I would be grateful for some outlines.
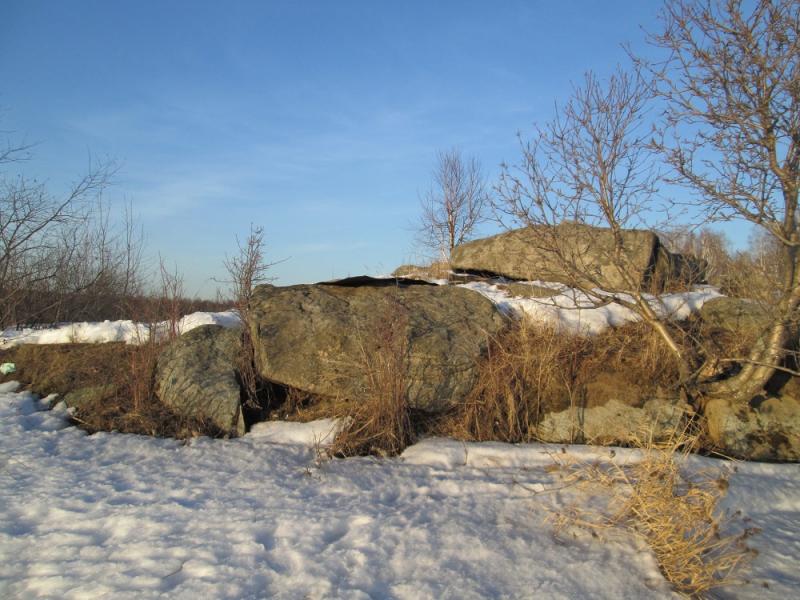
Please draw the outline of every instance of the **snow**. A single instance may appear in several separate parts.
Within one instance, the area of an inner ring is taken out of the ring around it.
[[[313,447],[324,447],[332,442],[339,428],[336,419],[322,419],[306,423],[275,421],[267,421],[254,424],[249,433],[250,437],[257,437],[264,442],[288,444],[298,444]]]
[[[565,330],[577,333],[596,334],[608,328],[639,320],[635,312],[619,304],[609,303],[600,307],[585,293],[562,284],[538,281],[519,283],[554,289],[559,292],[551,297],[535,298],[513,296],[497,284],[488,282],[469,282],[459,286],[479,293],[491,300],[501,311],[510,316],[523,317],[557,326]],[[682,320],[699,310],[706,301],[722,296],[717,289],[710,286],[695,286],[691,291],[646,297],[656,313],[666,318]],[[633,301],[632,296],[625,294],[616,294],[621,300]],[[612,295],[598,290],[599,295]]]
[[[78,342],[85,343],[124,342],[134,344],[147,339],[149,335],[149,329],[147,325],[129,320],[107,321],[100,322],[63,323],[42,328],[6,329],[0,333],[0,349],[22,344],[50,344]],[[182,317],[177,324],[178,332],[183,333],[202,325],[214,324],[229,328],[239,327],[240,321],[237,311],[226,311],[222,312],[196,312]],[[163,335],[168,330],[169,324],[163,321],[154,327],[158,334]]]
[[[590,460],[636,460],[637,452],[620,449],[539,445],[467,444],[441,439],[426,440],[407,449],[401,458],[390,460],[363,458],[319,462],[315,448],[335,422],[261,424],[243,438],[231,440],[194,439],[190,443],[108,432],[90,435],[68,424],[63,408],[46,411],[46,403],[10,383],[0,385],[0,598],[264,598],[674,598],[646,545],[626,532],[596,539],[587,534],[556,537],[543,517],[585,497],[575,488],[536,494],[554,488],[553,455],[573,454]],[[793,598],[800,583],[800,464],[737,464],[725,503],[764,530],[752,542],[759,550],[749,584],[717,592],[720,598]],[[692,457],[698,468],[733,464]]]

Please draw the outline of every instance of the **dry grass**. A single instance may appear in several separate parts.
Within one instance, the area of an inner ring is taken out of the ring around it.
[[[542,414],[569,401],[577,389],[574,385],[578,377],[577,368],[590,343],[587,338],[564,334],[552,327],[521,321],[516,323],[490,343],[485,359],[480,365],[476,384],[466,401],[462,411],[452,417],[450,433],[463,438],[481,441],[494,440],[515,443],[535,440],[538,423]]]
[[[650,326],[642,322],[634,322],[618,327],[610,328],[591,338],[591,347],[581,367],[586,381],[603,372],[613,372],[618,374],[624,383],[639,386],[646,392],[651,392],[658,388],[673,388],[680,380],[679,364],[661,336]],[[690,335],[676,323],[666,323],[672,336],[686,354],[692,353]]]
[[[552,326],[523,320],[514,323],[491,342],[486,356],[480,365],[476,384],[461,409],[448,416],[441,425],[439,433],[471,440],[484,441],[495,440],[513,443],[538,441],[538,425],[544,414],[565,410],[579,405],[588,407],[604,403],[611,398],[627,400],[634,404],[651,395],[659,387],[672,388],[679,379],[677,362],[659,336],[648,326],[636,323],[608,330],[596,336],[581,336],[562,331]]]
[[[406,337],[407,315],[404,308],[398,304],[390,303],[384,311],[360,333],[360,362],[367,382],[362,396],[359,400],[340,403],[337,416],[343,419],[344,424],[328,452],[333,456],[377,455],[383,457],[399,455],[415,438],[408,403],[406,368],[407,341]]]
[[[746,539],[759,530],[747,528],[736,534],[724,533],[732,524],[733,519],[718,507],[728,488],[727,474],[717,468],[700,471],[690,469],[686,463],[687,456],[697,448],[698,438],[685,432],[677,432],[668,443],[655,444],[650,436],[641,443],[642,459],[632,464],[607,463],[569,464],[562,461],[560,466],[568,471],[567,479],[607,495],[607,511],[571,509],[554,515],[552,519],[558,531],[566,527],[579,526],[593,532],[621,528],[641,536],[652,549],[662,573],[678,592],[689,597],[704,597],[712,589],[737,583],[740,575],[755,552],[746,546]]]
[[[116,431],[164,437],[186,438],[198,435],[219,435],[213,427],[196,419],[190,419],[177,414],[159,401],[154,394],[154,364],[162,344],[145,341],[138,346],[119,343],[87,344],[24,345],[0,351],[0,362],[15,362],[18,371],[12,375],[1,377],[0,381],[15,379],[32,391],[42,396],[57,392],[61,398],[70,393],[89,388],[100,390],[81,403],[73,416],[75,423],[91,433],[99,431]]]
[[[180,439],[186,439],[203,435],[214,437],[221,437],[225,434],[212,424],[199,419],[188,417],[175,412],[152,396],[134,403],[123,387],[110,397],[97,399],[81,405],[72,418],[76,424],[90,433],[101,431],[110,431]]]
[[[6,349],[0,350],[0,362],[13,362],[16,366],[16,372],[6,376],[0,375],[0,382],[16,380],[35,393],[42,395],[54,393],[62,395],[79,388],[109,383],[117,380],[123,372],[134,348],[122,343],[107,343],[105,344],[70,344],[22,345]]]

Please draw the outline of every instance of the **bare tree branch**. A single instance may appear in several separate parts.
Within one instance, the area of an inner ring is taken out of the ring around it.
[[[662,137],[654,142],[674,172],[673,180],[696,192],[694,200],[709,220],[744,219],[761,228],[780,243],[782,279],[774,307],[774,323],[765,346],[755,348],[738,376],[727,387],[743,398],[757,394],[786,359],[790,340],[796,337],[800,303],[798,192],[800,185],[800,4],[799,0],[758,0],[752,3],[739,0],[675,0],[665,4],[662,14],[663,30],[649,37],[652,44],[664,50],[667,58],[661,63],[637,61],[654,75],[658,93],[667,103],[667,127]]]

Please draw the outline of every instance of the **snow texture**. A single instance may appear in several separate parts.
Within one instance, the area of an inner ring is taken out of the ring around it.
[[[596,308],[596,302],[579,290],[557,283],[535,281],[531,282],[516,282],[554,289],[559,292],[551,297],[537,298],[517,297],[510,295],[508,291],[491,282],[470,282],[459,286],[478,292],[488,298],[502,311],[509,316],[523,317],[557,326],[565,330],[585,334],[596,334],[608,328],[639,320],[638,315],[630,309],[612,302]],[[655,296],[645,295],[655,312],[665,318],[683,320],[701,308],[704,302],[722,296],[715,288],[708,286],[695,286],[692,291]],[[633,302],[633,298],[626,294],[616,294],[621,300]],[[600,295],[613,296],[600,291]]]
[[[190,443],[115,433],[88,434],[68,424],[63,404],[49,412],[44,402],[10,384],[0,385],[0,598],[19,598],[305,598],[674,598],[658,570],[653,556],[642,542],[626,533],[595,539],[588,535],[555,537],[543,517],[568,503],[587,501],[576,488],[536,494],[555,487],[552,453],[570,453],[605,460],[636,460],[637,453],[620,449],[534,445],[466,444],[440,439],[427,440],[407,449],[400,459],[380,460],[365,458],[319,462],[314,447],[335,423],[263,423],[242,438],[231,440],[193,439]],[[760,551],[749,584],[718,592],[721,598],[790,598],[800,587],[800,465],[738,463],[726,502],[764,530],[753,542]],[[699,468],[711,466],[711,459],[693,458]]]
[[[147,325],[127,320],[114,321],[65,323],[39,328],[7,329],[0,333],[0,349],[22,344],[50,344],[78,342],[83,343],[123,342],[135,344],[148,339],[149,329]],[[237,311],[227,311],[223,312],[196,312],[182,317],[177,324],[178,333],[184,333],[202,325],[214,324],[229,328],[238,327],[241,322]],[[160,335],[167,333],[169,323],[163,322],[156,325],[155,330]]]

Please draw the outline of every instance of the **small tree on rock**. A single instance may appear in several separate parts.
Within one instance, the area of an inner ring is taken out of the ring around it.
[[[488,198],[487,188],[479,161],[475,158],[464,159],[458,149],[452,149],[437,154],[437,164],[433,172],[433,184],[421,200],[422,213],[418,225],[419,242],[425,247],[436,253],[440,259],[447,261],[454,247],[471,238],[477,225],[484,221],[484,211]]]

